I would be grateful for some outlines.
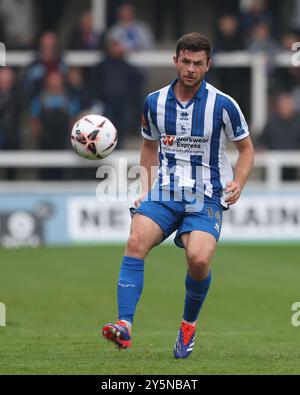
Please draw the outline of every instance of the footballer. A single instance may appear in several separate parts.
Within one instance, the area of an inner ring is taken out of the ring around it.
[[[167,86],[147,96],[144,107],[142,131],[143,141],[141,153],[141,165],[146,171],[142,178],[142,186],[141,195],[135,203],[136,208],[133,216],[130,234],[121,266],[118,284],[118,319],[116,323],[105,324],[102,329],[103,337],[112,342],[120,349],[127,349],[131,347],[132,326],[137,305],[143,289],[144,277],[144,260],[151,249],[176,232],[174,241],[177,246],[185,249],[187,271],[185,280],[186,294],[184,302],[182,319],[173,352],[176,359],[186,358],[193,352],[197,324],[200,312],[211,284],[211,262],[219,240],[222,224],[222,212],[238,201],[253,166],[254,152],[247,124],[239,106],[235,100],[205,81],[205,76],[211,65],[211,45],[207,37],[197,32],[182,36],[178,41],[174,61],[177,73],[177,79]],[[234,174],[225,153],[225,147],[228,140],[233,142],[238,152],[238,156]],[[158,171],[154,184],[151,176],[151,170],[158,165]]]

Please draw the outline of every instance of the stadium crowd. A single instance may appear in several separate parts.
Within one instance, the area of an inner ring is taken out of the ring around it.
[[[126,146],[126,137],[134,134],[139,127],[140,115],[146,91],[148,75],[145,70],[132,65],[126,59],[127,54],[136,51],[154,49],[163,43],[165,19],[170,18],[173,42],[184,32],[185,9],[182,1],[153,1],[153,24],[147,24],[138,14],[138,9],[131,3],[118,0],[109,0],[107,11],[107,30],[100,33],[94,30],[91,9],[85,9],[74,29],[62,37],[58,28],[68,8],[69,0],[1,0],[0,5],[0,41],[5,43],[7,50],[36,49],[35,60],[25,68],[0,67],[0,149],[53,149],[57,150],[70,148],[69,137],[70,128],[75,119],[85,112],[99,113],[109,117],[115,124],[119,132],[119,148]],[[251,53],[264,52],[269,58],[267,71],[269,80],[269,118],[256,143],[258,149],[300,149],[299,115],[300,111],[300,68],[275,67],[271,60],[278,51],[290,51],[293,43],[300,41],[300,0],[290,0],[290,15],[283,24],[282,2],[262,0],[230,0],[225,2],[214,0],[215,16],[214,53],[222,52],[247,51]],[[245,115],[249,118],[250,100],[250,70],[246,68],[214,68],[209,74],[209,79],[222,90],[233,97],[240,103]],[[68,67],[61,58],[64,49],[73,50],[101,50],[106,54],[96,66],[88,68]],[[280,138],[279,125],[290,132],[290,138],[283,143]],[[171,6],[177,12],[167,13]]]

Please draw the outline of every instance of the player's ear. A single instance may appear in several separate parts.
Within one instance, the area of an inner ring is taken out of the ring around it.
[[[173,61],[175,65],[177,65],[178,59],[176,55],[173,56]]]
[[[206,70],[206,72],[208,72],[210,68],[212,63],[211,59],[209,59],[208,62]]]

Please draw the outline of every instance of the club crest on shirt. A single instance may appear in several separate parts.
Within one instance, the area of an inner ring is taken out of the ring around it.
[[[176,134],[180,136],[186,136],[191,134],[191,127],[189,122],[178,122],[176,128]]]

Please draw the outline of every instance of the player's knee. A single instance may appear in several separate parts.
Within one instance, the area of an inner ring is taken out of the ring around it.
[[[197,254],[191,254],[188,258],[189,269],[194,276],[197,277],[204,278],[208,275],[210,268],[210,260],[208,256]]]
[[[130,256],[132,256],[140,258],[144,258],[147,252],[144,247],[142,238],[140,234],[136,232],[135,232],[130,235],[130,236],[127,243],[127,254]]]

